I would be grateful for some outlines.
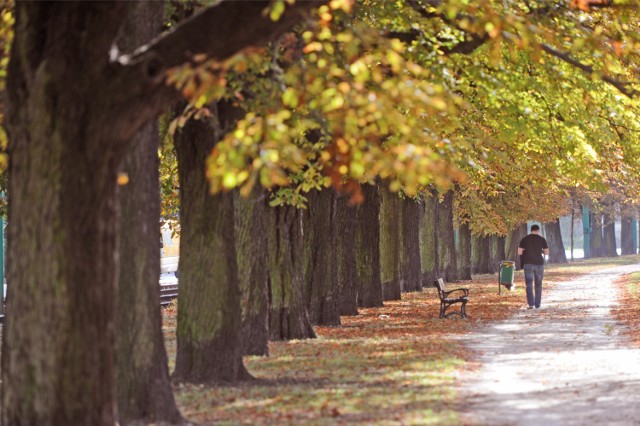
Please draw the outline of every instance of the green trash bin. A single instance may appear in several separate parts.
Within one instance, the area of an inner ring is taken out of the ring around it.
[[[499,282],[499,295],[501,292],[501,287],[504,286],[509,290],[513,290],[515,287],[514,281],[515,263],[514,261],[502,260],[499,264],[499,272],[498,276]]]

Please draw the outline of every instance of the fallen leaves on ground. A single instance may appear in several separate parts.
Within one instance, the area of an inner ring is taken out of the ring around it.
[[[361,309],[359,316],[343,317],[340,327],[315,327],[320,338],[300,341],[270,342],[270,357],[245,357],[245,365],[257,381],[238,385],[213,387],[188,385],[176,386],[176,397],[185,418],[203,424],[435,424],[439,425],[460,424],[457,409],[456,381],[469,369],[476,367],[477,354],[469,353],[459,337],[491,322],[507,319],[517,310],[526,307],[523,272],[518,270],[515,277],[516,289],[498,295],[497,274],[476,276],[473,280],[447,284],[448,288],[465,287],[470,289],[470,300],[467,306],[468,319],[438,319],[439,302],[436,290],[430,287],[420,292],[404,293],[401,301],[387,301],[384,307]],[[596,269],[638,261],[636,257],[574,263],[550,268],[545,272],[544,291],[559,282],[570,280]],[[176,308],[172,306],[164,311],[164,328],[171,368],[175,358]]]
[[[625,335],[634,346],[640,347],[640,309],[638,308],[640,300],[640,273],[634,273],[625,275],[615,282],[618,289],[618,306],[612,310],[613,317],[619,322],[626,326],[622,330],[622,334]]]

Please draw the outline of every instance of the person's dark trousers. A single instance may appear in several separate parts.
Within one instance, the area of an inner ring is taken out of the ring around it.
[[[544,271],[544,265],[524,264],[523,268],[525,277],[527,301],[530,307],[535,306],[535,308],[539,308],[541,304],[542,282]],[[534,282],[535,284],[535,296],[534,293]]]

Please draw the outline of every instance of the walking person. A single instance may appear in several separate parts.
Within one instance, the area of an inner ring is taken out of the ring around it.
[[[542,291],[542,281],[544,273],[544,259],[543,255],[548,255],[549,251],[548,244],[545,238],[539,235],[540,229],[538,225],[532,225],[530,233],[519,242],[518,255],[521,256],[521,262],[523,266],[525,278],[528,309],[540,308]],[[534,283],[535,285],[535,295],[534,292]]]

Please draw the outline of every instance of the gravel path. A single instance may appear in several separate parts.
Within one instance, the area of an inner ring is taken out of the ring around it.
[[[507,321],[493,324],[465,338],[470,348],[480,354],[481,368],[461,378],[462,399],[467,405],[463,412],[464,424],[495,425],[640,425],[640,349],[631,348],[619,333],[622,327],[611,318],[610,309],[616,305],[616,289],[612,282],[621,275],[640,270],[640,265],[630,265],[599,271],[575,280],[558,284],[553,291],[544,290],[542,310],[523,310]]]

